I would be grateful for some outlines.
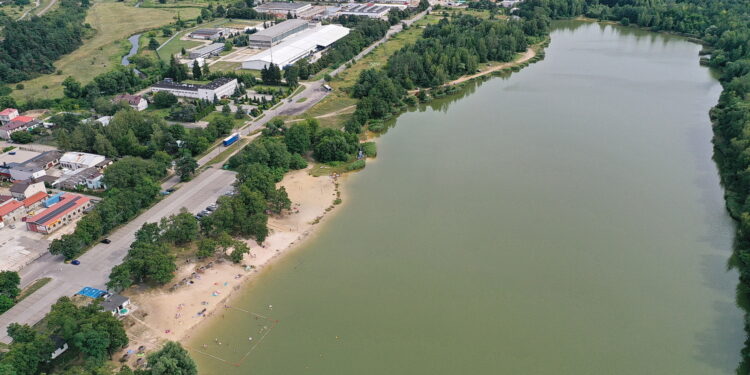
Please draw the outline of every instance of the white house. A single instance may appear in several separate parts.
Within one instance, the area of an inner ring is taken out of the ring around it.
[[[121,94],[116,96],[113,100],[115,102],[126,102],[130,107],[139,111],[143,111],[148,107],[148,103],[146,99],[138,95]]]
[[[17,109],[13,108],[7,108],[0,112],[0,123],[4,124],[12,120],[18,116],[19,116],[19,113]]]

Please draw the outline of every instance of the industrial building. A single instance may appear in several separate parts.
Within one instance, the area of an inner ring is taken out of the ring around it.
[[[59,202],[51,206],[47,209],[36,215],[30,218],[25,222],[28,230],[44,234],[48,234],[53,232],[72,221],[76,218],[82,215],[91,204],[90,199],[84,196],[68,193],[64,193],[60,198]]]
[[[156,83],[151,86],[151,92],[165,91],[170,92],[176,96],[197,99],[210,100],[219,99],[233,94],[238,84],[236,79],[225,78],[221,77],[205,85],[180,83],[168,78]]]
[[[206,45],[196,49],[187,52],[190,59],[204,58],[212,56],[218,56],[224,49],[224,43],[214,43],[212,44]]]
[[[0,177],[5,175],[9,176],[11,180],[21,181],[30,179],[34,179],[46,176],[46,170],[58,164],[63,152],[59,151],[47,151],[29,159],[21,163],[9,163],[0,165]]]
[[[271,14],[279,16],[285,16],[289,14],[296,17],[298,13],[308,10],[313,6],[309,3],[280,2],[267,2],[269,3],[260,4],[254,8],[257,12]]]
[[[268,48],[279,43],[284,39],[295,34],[307,29],[309,25],[307,21],[298,19],[290,19],[253,34],[249,36],[249,46],[257,48]]]
[[[394,5],[390,4],[388,5],[367,3],[367,4],[350,3],[350,4],[343,5],[338,13],[340,15],[364,16],[372,18],[385,18],[390,10],[395,9],[405,9],[406,5]]]
[[[64,168],[72,170],[77,170],[77,169],[93,167],[105,161],[106,157],[102,155],[79,152],[68,152],[63,154],[59,161],[60,165]]]
[[[208,40],[215,40],[221,37],[224,33],[224,29],[208,28],[204,29],[199,29],[192,32],[189,35],[190,38]]]
[[[339,25],[326,25],[303,31],[287,40],[272,48],[268,49],[250,57],[250,59],[242,63],[242,68],[258,70],[273,63],[283,68],[301,59],[314,54],[326,48],[349,33],[349,29]]]

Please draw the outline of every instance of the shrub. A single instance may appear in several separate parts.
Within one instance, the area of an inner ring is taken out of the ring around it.
[[[361,147],[364,153],[367,157],[376,157],[377,155],[377,147],[375,143],[376,142],[366,142],[361,144]]]
[[[362,169],[365,167],[366,163],[364,159],[359,159],[361,160],[356,160],[356,161],[350,164],[346,167],[347,171],[352,171]]]
[[[306,168],[308,164],[307,162],[301,155],[297,154],[293,154],[291,157],[289,167],[290,169],[297,170]]]

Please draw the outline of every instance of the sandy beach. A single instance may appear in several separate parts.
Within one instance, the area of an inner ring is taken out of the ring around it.
[[[159,347],[164,340],[183,341],[187,340],[197,325],[214,316],[220,316],[224,308],[241,285],[256,278],[263,269],[283,255],[296,247],[312,234],[316,228],[335,207],[333,203],[339,196],[338,184],[342,178],[310,176],[307,169],[289,172],[278,185],[285,187],[292,202],[292,211],[283,215],[270,217],[268,224],[271,233],[262,246],[251,240],[246,241],[251,250],[240,265],[215,259],[197,260],[181,264],[173,282],[162,288],[139,291],[128,291],[123,293],[131,298],[134,307],[132,313],[125,318],[125,325],[131,341],[128,347],[113,358],[118,359],[124,354],[145,345],[146,351]],[[187,284],[170,291],[170,286],[186,278],[190,280]],[[127,362],[133,366],[138,357],[132,356]],[[212,266],[200,272],[196,271],[210,262]]]

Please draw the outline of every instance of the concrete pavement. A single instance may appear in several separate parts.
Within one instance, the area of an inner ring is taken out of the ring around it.
[[[71,296],[86,286],[106,289],[105,285],[112,268],[121,263],[134,239],[135,232],[146,222],[157,222],[162,218],[178,212],[183,207],[193,213],[197,213],[215,201],[220,196],[231,189],[236,173],[216,168],[209,168],[192,181],[158,203],[132,221],[116,230],[108,237],[112,242],[108,244],[97,244],[78,259],[82,262],[79,266],[64,264],[62,256],[54,256],[48,253],[22,270],[20,274],[24,286],[42,277],[51,277],[52,281],[8,311],[0,316],[0,342],[8,343],[12,340],[6,334],[7,327],[10,323],[33,324],[43,318],[49,311],[51,306],[62,296]]]

